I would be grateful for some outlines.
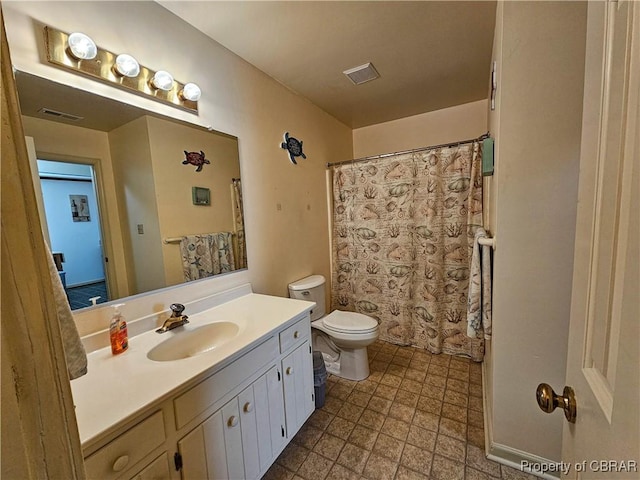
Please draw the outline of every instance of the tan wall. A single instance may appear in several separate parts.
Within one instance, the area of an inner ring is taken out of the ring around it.
[[[500,75],[498,89],[498,111],[490,116],[491,129],[496,138],[497,151],[493,196],[489,203],[496,212],[490,222],[498,243],[494,258],[493,329],[491,375],[492,450],[524,452],[554,461],[560,460],[561,436],[564,418],[561,414],[546,415],[538,409],[534,393],[538,384],[544,381],[561,391],[564,383],[571,291],[581,130],[582,99],[585,49],[586,5],[581,2],[507,2],[499,4],[495,53]]]
[[[161,238],[181,236],[195,234],[234,231],[234,223],[231,192],[231,179],[240,177],[238,157],[238,144],[236,138],[209,132],[151,117],[147,117],[159,224],[159,233]],[[184,282],[179,244],[166,245],[159,242],[162,247],[165,282],[167,286]],[[203,151],[210,164],[205,164],[200,172],[196,172],[196,166],[181,164],[185,158],[184,151]],[[192,203],[192,190],[194,186],[210,188],[211,206],[197,206]]]
[[[115,181],[107,133],[94,130],[28,117],[22,117],[26,135],[34,138],[37,153],[39,158],[44,159],[70,161],[92,161],[99,176],[98,180],[101,184],[100,190],[104,196],[100,204],[100,213],[104,227],[103,232],[105,239],[105,253],[110,260],[107,265],[112,296],[129,295],[129,283],[127,273],[120,218],[118,214],[118,204],[115,192]]]
[[[358,158],[371,155],[394,152],[469,139],[478,137],[487,131],[487,100],[482,100],[465,104],[366,127],[353,130],[354,157]],[[343,158],[334,160],[347,160]]]
[[[154,181],[152,159],[146,117],[141,117],[109,132],[109,138],[116,181],[116,189],[121,211],[121,219],[124,231],[124,243],[128,274],[131,287],[130,295],[165,287],[160,230],[159,226],[156,187]],[[143,224],[144,234],[138,234],[137,224]]]
[[[288,283],[313,272],[329,276],[329,243],[325,178],[325,163],[353,156],[351,130],[303,98],[298,96],[153,2],[74,2],[73,14],[56,2],[7,2],[3,7],[8,38],[14,64],[17,69],[48,78],[160,113],[238,136],[245,203],[249,274],[255,292],[286,296]],[[115,52],[127,51],[151,69],[167,69],[180,81],[194,81],[202,87],[203,95],[199,103],[200,115],[195,115],[51,66],[41,61],[42,37],[38,24],[47,24],[65,31],[81,30],[93,37],[100,46]],[[306,159],[293,166],[280,146],[285,131],[304,141]],[[193,52],[197,52],[198,62],[193,62]]]

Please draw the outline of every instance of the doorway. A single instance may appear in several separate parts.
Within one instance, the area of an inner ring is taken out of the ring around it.
[[[100,220],[94,169],[91,164],[37,159],[37,165],[43,203],[44,216],[51,249],[72,310],[74,310],[109,301],[108,285],[104,263],[105,257],[103,249],[101,220]]]

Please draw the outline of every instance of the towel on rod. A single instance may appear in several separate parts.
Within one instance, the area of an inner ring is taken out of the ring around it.
[[[185,236],[181,238],[180,247],[185,281],[195,280],[235,270],[235,263],[233,251],[232,239],[233,235],[229,232],[222,232],[206,234]]]
[[[478,338],[491,339],[492,325],[491,298],[492,294],[491,259],[491,247],[487,245],[482,246],[477,242],[481,238],[487,238],[487,234],[483,227],[479,227],[474,236],[473,249],[470,270],[470,278],[467,308],[467,336],[474,338]]]
[[[45,241],[45,246],[47,251],[48,267],[52,284],[54,300],[56,305],[56,311],[62,336],[63,345],[69,378],[72,380],[86,374],[88,362],[85,350],[80,338],[70,306],[51,252],[48,245]]]

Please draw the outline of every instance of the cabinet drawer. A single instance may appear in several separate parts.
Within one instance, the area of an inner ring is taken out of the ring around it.
[[[246,379],[261,368],[263,368],[275,359],[278,353],[277,341],[274,336],[245,354],[203,381],[182,395],[176,398],[174,402],[176,419],[176,428],[180,429],[189,422],[203,413],[239,385]]]
[[[165,439],[165,432],[162,412],[158,411],[150,417],[133,427],[89,457],[85,459],[85,468],[88,479],[106,480],[116,478],[124,471],[134,465],[152,451],[164,443]]]
[[[283,331],[279,333],[280,349],[281,354],[286,351],[296,344],[301,342],[309,336],[310,323],[308,317],[305,317]]]
[[[146,467],[131,480],[168,480],[171,478],[171,474],[167,452],[165,452]]]

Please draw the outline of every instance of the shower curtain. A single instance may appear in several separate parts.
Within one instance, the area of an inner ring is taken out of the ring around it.
[[[396,344],[420,347],[432,352],[467,356],[476,361],[481,361],[484,354],[484,339],[468,338],[466,316],[470,261],[475,231],[482,223],[482,193],[481,148],[479,141],[451,147],[446,147],[389,156],[381,159],[335,165],[333,175],[333,192],[334,198],[332,307],[366,314],[376,319],[380,327],[380,339]]]
[[[233,200],[234,212],[234,222],[237,244],[236,267],[239,269],[247,267],[245,238],[244,229],[243,206],[241,179],[233,179],[232,182]]]

